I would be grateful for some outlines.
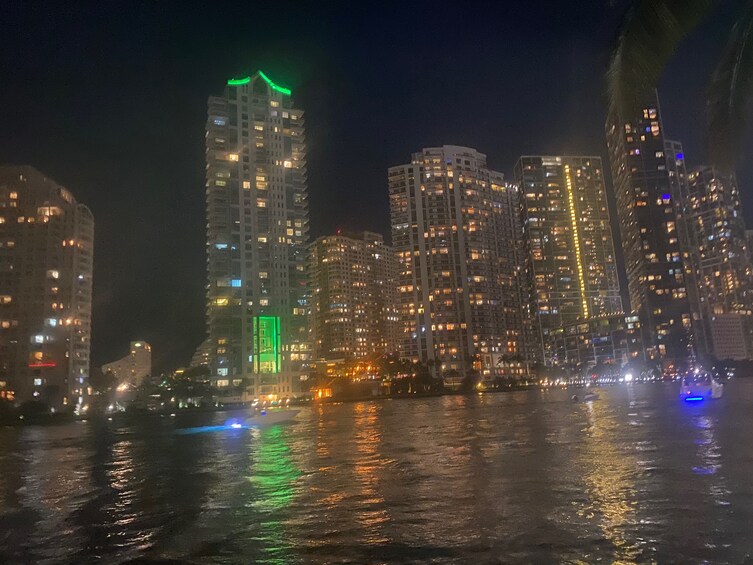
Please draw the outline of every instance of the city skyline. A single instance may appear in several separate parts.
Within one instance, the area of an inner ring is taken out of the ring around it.
[[[312,204],[312,237],[334,232],[336,227],[371,229],[387,235],[387,205],[383,172],[417,147],[456,143],[477,147],[489,156],[490,166],[511,177],[513,161],[521,154],[606,154],[602,133],[603,109],[599,101],[604,52],[613,34],[604,20],[617,22],[622,8],[602,6],[574,14],[606,29],[568,42],[564,61],[554,56],[567,32],[546,22],[543,43],[532,56],[543,66],[537,70],[516,48],[509,56],[495,51],[503,65],[491,69],[474,62],[466,71],[474,76],[474,87],[464,88],[447,79],[448,94],[432,100],[426,86],[438,77],[427,70],[406,69],[400,61],[404,54],[420,48],[410,42],[391,46],[381,66],[368,72],[355,69],[356,61],[374,50],[361,40],[351,55],[339,54],[339,38],[324,46],[327,55],[337,54],[332,65],[321,64],[324,57],[303,54],[311,35],[289,47],[281,45],[305,28],[304,18],[268,47],[271,31],[239,53],[231,51],[230,42],[192,47],[183,62],[167,69],[142,68],[139,58],[119,69],[119,90],[104,86],[113,71],[102,61],[90,69],[74,61],[79,50],[99,45],[103,38],[85,33],[63,53],[66,75],[55,74],[42,60],[52,46],[44,41],[32,47],[24,37],[7,54],[26,46],[31,56],[18,59],[40,62],[33,74],[20,63],[2,60],[12,83],[4,92],[4,107],[15,109],[0,147],[5,162],[28,163],[68,187],[100,217],[97,233],[98,265],[95,271],[94,364],[115,359],[122,345],[137,335],[153,343],[158,370],[186,363],[203,334],[203,281],[195,274],[203,269],[203,219],[201,154],[204,99],[229,77],[264,67],[272,79],[294,89],[297,103],[316,127],[309,163]],[[699,113],[701,83],[686,97],[687,69],[681,57],[662,85],[665,119],[673,136],[684,142],[692,166],[704,162],[700,125],[678,118]],[[529,101],[525,87],[517,97],[506,92],[499,103],[495,102],[510,71],[528,77],[530,90],[549,73],[561,73],[566,86],[562,101],[530,100],[537,110],[524,118],[515,116],[521,97]],[[536,5],[507,15],[500,24],[521,27],[510,40],[526,47],[525,33],[541,23],[540,15],[550,7]],[[155,29],[148,27],[142,33],[143,53],[158,52],[158,61],[176,61],[176,54],[154,41]],[[438,51],[440,59],[458,62],[457,55],[492,46],[464,36],[457,47]],[[132,44],[126,39],[119,48],[104,44],[116,66],[131,60]],[[449,110],[479,102],[487,107],[483,117],[458,118]],[[98,13],[105,29],[115,25],[116,37],[133,27],[133,21],[111,22],[106,11]],[[53,95],[66,119],[47,109],[40,114],[23,109],[41,106]],[[176,32],[183,42],[200,15],[191,11]],[[739,176],[743,202],[750,177],[744,166]],[[393,91],[414,92],[401,107]],[[342,101],[359,100],[359,107],[350,107],[341,118]],[[349,190],[356,171],[364,180],[358,190]],[[394,130],[394,140],[379,148],[388,128]],[[703,38],[688,48],[705,53]],[[377,83],[387,75],[400,89]],[[126,231],[133,236],[133,246],[124,245]],[[51,85],[49,89],[37,89],[40,79]],[[43,15],[39,25],[53,26]],[[195,73],[199,61],[206,73]],[[147,18],[143,12],[129,17]],[[409,108],[421,109],[414,117]]]
[[[78,0],[71,2],[0,2],[0,458],[0,563],[604,563],[747,563],[753,554],[750,457],[744,440],[753,430],[753,159],[753,1],[606,0],[448,3],[433,1],[117,2]]]

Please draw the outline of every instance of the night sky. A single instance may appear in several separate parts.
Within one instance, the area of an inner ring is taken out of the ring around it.
[[[0,164],[30,164],[65,186],[93,211],[96,220],[93,361],[96,366],[125,354],[131,338],[152,342],[156,371],[186,364],[204,335],[205,239],[204,166],[204,130],[207,96],[221,93],[228,78],[262,69],[277,83],[292,88],[295,104],[306,112],[311,227],[313,237],[341,228],[389,232],[386,167],[407,162],[422,147],[446,144],[469,145],[488,155],[490,167],[509,175],[520,154],[605,154],[602,74],[625,7],[625,2],[431,2],[427,3],[347,2],[340,3],[214,2],[193,6],[188,2],[97,2],[41,3],[16,0],[0,6]],[[677,54],[659,87],[667,136],[684,142],[688,165],[704,162],[703,92],[732,20],[734,2],[728,2]],[[753,164],[747,163],[738,172],[749,224],[753,223]]]

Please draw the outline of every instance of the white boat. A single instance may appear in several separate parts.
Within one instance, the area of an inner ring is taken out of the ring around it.
[[[701,401],[707,399],[717,399],[722,397],[723,393],[723,384],[713,379],[709,373],[705,372],[698,372],[682,378],[680,394],[683,399],[688,402],[692,402]]]
[[[203,426],[176,430],[176,433],[182,435],[188,435],[200,433],[219,432],[233,430],[268,427],[277,424],[283,424],[292,421],[300,411],[296,409],[274,409],[257,409],[254,414],[248,417],[232,418],[228,420],[222,425]]]
[[[257,409],[254,415],[244,420],[238,420],[242,427],[256,427],[267,426],[275,424],[286,423],[293,420],[301,410],[295,409]]]

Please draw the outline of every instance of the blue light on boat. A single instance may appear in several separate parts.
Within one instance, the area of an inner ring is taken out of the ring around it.
[[[693,402],[702,401],[704,400],[703,396],[688,396],[683,399],[687,402]]]
[[[235,423],[230,424],[230,427],[234,429],[239,429],[243,427],[241,423],[233,422]]]

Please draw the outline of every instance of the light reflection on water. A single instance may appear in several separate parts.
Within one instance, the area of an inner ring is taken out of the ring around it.
[[[0,562],[82,563],[93,562],[121,563],[133,559],[202,563],[479,563],[582,562],[743,562],[753,551],[749,525],[753,520],[753,448],[748,440],[753,430],[753,380],[730,383],[722,400],[690,406],[680,402],[672,385],[633,385],[600,390],[600,401],[573,404],[568,391],[558,390],[351,403],[311,407],[302,411],[295,424],[258,430],[227,430],[221,433],[176,435],[175,428],[219,424],[229,415],[144,419],[128,425],[89,422],[46,428],[0,429]]]
[[[635,490],[636,462],[635,457],[631,450],[621,449],[623,445],[619,438],[621,427],[611,405],[604,402],[590,402],[585,404],[588,422],[582,454],[583,475],[589,500],[582,514],[598,524],[604,536],[615,548],[613,563],[636,563],[640,555],[640,541],[631,536],[629,530],[636,524],[636,494]]]

